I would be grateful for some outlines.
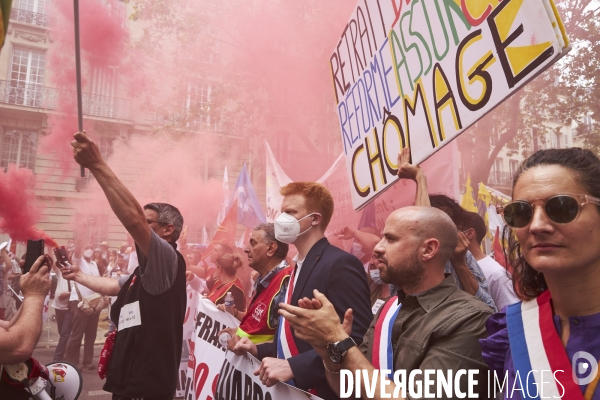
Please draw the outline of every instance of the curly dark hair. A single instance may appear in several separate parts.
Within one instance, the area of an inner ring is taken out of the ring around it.
[[[579,148],[569,148],[567,149],[555,149],[541,150],[535,153],[521,163],[513,179],[513,190],[519,179],[524,172],[534,167],[546,165],[557,165],[568,169],[573,172],[578,183],[582,185],[590,195],[600,198],[600,159],[591,151]],[[530,300],[538,296],[548,288],[543,273],[538,272],[530,266],[522,254],[520,244],[510,228],[506,225],[503,232],[503,237],[508,239],[508,246],[503,250],[507,264],[512,266],[513,272],[513,286],[516,294],[523,300]]]
[[[464,216],[465,210],[453,199],[445,195],[441,194],[437,194],[433,195],[429,195],[430,205],[435,208],[439,209],[449,215],[452,220],[459,229],[463,229]]]

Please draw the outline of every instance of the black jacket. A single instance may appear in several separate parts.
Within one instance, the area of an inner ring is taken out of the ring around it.
[[[312,246],[308,253],[300,270],[297,282],[294,288],[291,304],[298,307],[298,300],[303,297],[314,298],[313,290],[316,289],[325,295],[334,306],[341,322],[347,309],[352,307],[354,320],[351,337],[360,344],[373,319],[370,301],[368,284],[364,267],[356,257],[330,244],[324,237]],[[303,390],[316,389],[318,396],[324,399],[339,399],[328,385],[322,360],[309,343],[294,337],[300,355],[288,359],[294,375],[294,380],[297,387]],[[258,357],[261,361],[264,357],[277,357],[276,338],[274,342],[258,345]]]

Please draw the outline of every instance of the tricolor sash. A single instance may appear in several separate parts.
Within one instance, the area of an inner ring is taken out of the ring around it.
[[[398,297],[394,296],[387,301],[384,305],[375,326],[374,331],[372,354],[372,363],[375,369],[386,370],[392,371],[388,376],[393,379],[394,368],[393,363],[392,329],[402,303],[398,303]]]
[[[291,327],[288,321],[280,315],[279,320],[279,324],[277,334],[277,357],[280,359],[287,359],[299,354],[299,352],[296,345],[291,331]],[[291,274],[286,297],[286,304],[291,304],[296,268],[294,270]]]
[[[515,369],[525,387],[520,393],[523,399],[539,399],[543,389],[544,398],[562,398],[572,400],[584,400],[583,395],[579,386],[572,378],[572,366],[565,349],[554,325],[550,292],[547,290],[535,299],[511,305],[507,308],[506,314],[510,346]],[[543,380],[541,371],[552,371],[554,378],[547,373]]]

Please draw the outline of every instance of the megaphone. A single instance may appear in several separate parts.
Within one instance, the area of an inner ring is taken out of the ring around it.
[[[47,365],[49,381],[45,389],[52,400],[64,399],[67,400],[77,400],[82,390],[82,378],[81,374],[77,368],[71,364],[66,362],[54,362]]]
[[[28,361],[17,364],[4,366],[4,373],[2,377],[9,384],[21,388],[35,400],[77,400],[82,390],[82,378],[80,372],[71,364],[64,362],[55,362],[44,366],[31,357]]]

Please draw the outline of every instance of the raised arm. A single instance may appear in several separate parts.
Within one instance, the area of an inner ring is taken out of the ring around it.
[[[33,265],[28,273],[21,277],[21,289],[24,295],[24,299],[19,311],[10,322],[4,321],[0,326],[0,365],[20,363],[31,357],[41,333],[42,327],[42,311],[44,300],[50,289],[51,282],[47,263],[51,263],[51,259],[41,255]]]
[[[103,159],[100,153],[98,146],[83,132],[77,132],[74,136],[75,141],[72,141],[73,151],[75,161],[85,168],[88,168],[104,192],[114,213],[126,229],[131,235],[141,251],[144,255],[148,255],[151,238],[151,230],[141,206],[133,195],[117,177]]]
[[[12,263],[9,256],[6,248],[0,250],[0,262],[4,262],[4,270],[0,272],[9,272],[12,268]]]
[[[72,280],[86,287],[95,292],[103,295],[114,296],[118,295],[120,288],[118,280],[106,277],[98,277],[83,273],[78,265],[73,265],[69,267],[61,267],[60,270],[64,279]],[[78,264],[76,261],[74,264]]]
[[[398,154],[398,175],[399,179],[409,179],[415,181],[417,186],[415,202],[415,206],[430,206],[427,183],[427,179],[423,171],[420,167],[410,163],[410,150],[407,146]]]

